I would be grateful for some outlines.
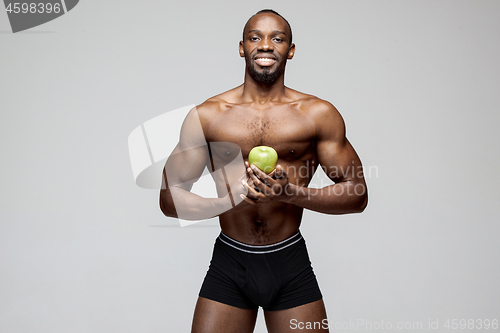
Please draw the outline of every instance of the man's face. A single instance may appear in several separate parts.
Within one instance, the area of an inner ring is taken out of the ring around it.
[[[249,20],[244,32],[244,40],[239,43],[240,56],[245,57],[247,70],[250,75],[256,82],[270,85],[276,81],[284,72],[287,59],[292,59],[295,48],[294,44],[290,44],[290,40],[291,34],[285,21],[280,17],[274,14],[263,13],[256,15]]]

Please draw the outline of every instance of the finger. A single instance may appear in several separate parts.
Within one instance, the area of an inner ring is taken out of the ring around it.
[[[254,180],[256,179],[258,180],[259,178],[257,174],[256,175],[256,171],[253,166],[251,166],[246,169],[247,171],[247,175],[248,173],[249,178]]]
[[[260,192],[266,194],[264,195],[269,195],[270,193],[270,185],[260,179],[254,174],[252,174],[251,179],[253,183],[254,188]]]
[[[250,204],[255,205],[256,203],[255,201],[242,194],[240,194],[240,198],[241,198],[246,202]]]
[[[275,169],[277,173],[282,174],[280,173],[284,173],[284,170],[282,166],[281,165],[277,165]]]
[[[244,185],[247,190],[247,197],[249,197],[253,199],[258,199],[260,193],[259,192],[261,192],[260,187],[258,192],[252,185],[251,187],[247,182],[244,182]]]
[[[265,184],[260,180],[259,180],[255,174],[252,174],[250,177],[250,181],[253,189],[257,192],[261,193],[265,191]]]
[[[281,179],[288,178],[288,174],[286,172],[282,167],[283,166],[279,165],[276,168],[276,177],[277,179]]]
[[[266,197],[265,195],[256,191],[255,192],[251,192],[249,191],[246,196],[246,197],[254,202],[260,201],[258,200],[260,199],[265,199]]]
[[[255,174],[255,172],[253,168],[251,167],[253,166],[249,166],[246,168],[246,172],[249,177],[250,177]]]
[[[245,174],[244,172],[241,177],[238,179],[240,183],[242,182],[246,182],[250,179],[248,174],[245,170]]]
[[[251,165],[250,168],[254,174],[255,174],[260,178],[265,174],[264,172],[260,170],[257,166],[253,165]]]
[[[250,176],[246,181],[249,186],[254,187],[255,185],[253,180]]]
[[[265,183],[267,183],[269,186],[273,180],[270,176],[255,166],[253,165],[252,164],[251,168],[254,174],[256,174],[259,179]]]
[[[278,170],[276,173],[276,179],[281,179],[286,178],[286,177],[283,170]]]
[[[249,181],[248,179],[247,183],[249,187],[254,189],[256,192],[261,193],[262,191],[260,187],[258,186],[264,186],[261,181],[255,178],[255,175],[254,178],[249,178]],[[259,182],[260,184],[260,185],[256,183]]]
[[[246,171],[246,175],[249,176],[250,176],[253,171],[252,170],[250,167],[251,166],[246,166],[245,171]],[[248,164],[247,162],[246,164]]]

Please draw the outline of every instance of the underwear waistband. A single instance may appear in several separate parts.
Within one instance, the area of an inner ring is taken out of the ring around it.
[[[250,253],[261,254],[269,253],[278,251],[288,247],[298,242],[303,238],[299,230],[297,233],[290,237],[284,240],[277,243],[266,245],[250,245],[239,242],[233,239],[221,232],[218,239],[227,245],[244,252]]]

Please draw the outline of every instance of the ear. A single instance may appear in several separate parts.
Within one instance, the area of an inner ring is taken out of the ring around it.
[[[239,51],[240,57],[244,57],[245,55],[243,47],[243,41],[240,41],[239,44]]]
[[[287,59],[292,59],[295,53],[295,44],[292,43],[290,47],[288,52]]]

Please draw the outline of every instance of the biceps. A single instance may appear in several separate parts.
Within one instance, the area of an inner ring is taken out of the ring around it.
[[[354,149],[348,140],[345,137],[343,140],[335,141],[322,141],[318,142],[317,149],[318,160],[321,166],[329,178],[336,183],[344,181],[355,181],[363,178],[361,161]]]
[[[190,190],[192,186],[201,176],[206,165],[208,154],[206,146],[202,146],[185,150],[181,150],[176,147],[166,162],[163,174],[164,180],[169,186],[176,186],[181,187],[187,190]]]

